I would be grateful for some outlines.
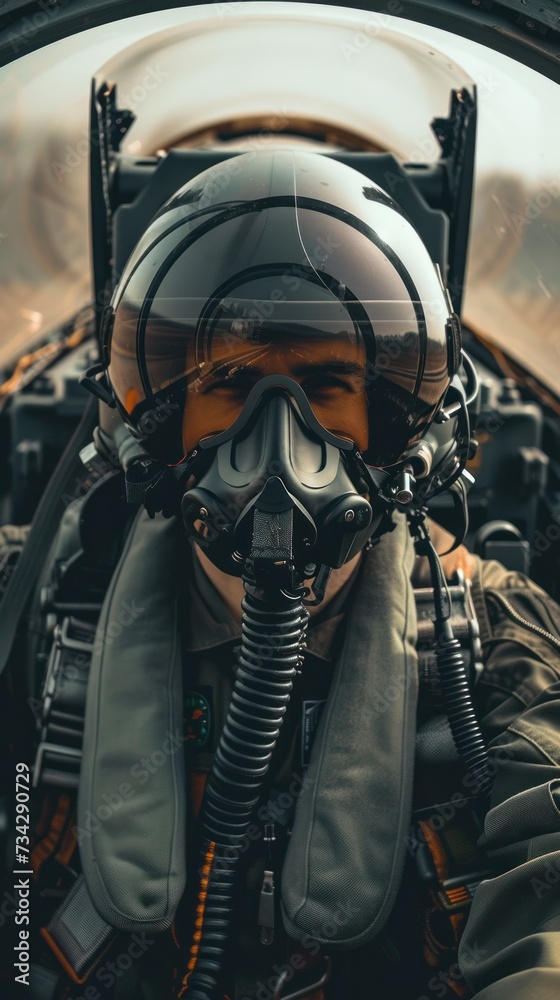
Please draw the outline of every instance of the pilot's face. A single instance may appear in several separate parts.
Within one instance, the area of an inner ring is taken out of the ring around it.
[[[265,376],[278,374],[290,376],[302,386],[317,418],[326,429],[340,436],[352,440],[362,452],[368,445],[367,401],[365,389],[365,371],[366,357],[363,345],[349,342],[348,338],[332,336],[305,340],[279,340],[266,344],[248,344],[240,349],[238,344],[233,347],[222,341],[213,351],[207,374],[199,361],[199,376],[189,385],[183,419],[183,446],[187,455],[202,438],[214,435],[230,427],[240,413],[252,387]],[[187,358],[188,370],[195,369],[194,345]]]

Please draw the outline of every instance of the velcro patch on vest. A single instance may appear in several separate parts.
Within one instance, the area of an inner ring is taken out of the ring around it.
[[[187,744],[200,749],[206,746],[210,737],[212,721],[212,715],[210,706],[211,692],[210,688],[187,691],[184,696],[184,732]]]

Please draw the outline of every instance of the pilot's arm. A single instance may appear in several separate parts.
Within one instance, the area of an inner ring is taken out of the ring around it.
[[[488,852],[495,874],[477,888],[459,951],[460,968],[476,1000],[558,1000],[560,990],[560,607],[525,576],[504,570],[498,563],[474,561],[473,592],[485,655],[485,670],[477,686],[478,714],[495,775],[482,842]]]

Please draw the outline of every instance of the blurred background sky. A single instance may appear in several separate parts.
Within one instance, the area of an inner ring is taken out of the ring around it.
[[[142,15],[87,31],[21,57],[0,72],[0,283],[0,368],[8,369],[18,356],[68,319],[89,299],[91,286],[88,205],[88,133],[89,89],[92,75],[118,82],[119,106],[132,108],[138,116],[121,148],[132,155],[147,156],[172,145],[221,146],[232,127],[246,122],[249,135],[233,144],[240,148],[301,142],[313,148],[377,148],[393,151],[406,161],[429,162],[439,157],[439,147],[428,125],[433,117],[448,114],[450,89],[478,84],[479,112],[476,183],[463,319],[557,390],[560,377],[560,87],[514,61],[469,40],[385,14],[313,4],[257,2],[213,4]],[[318,140],[296,138],[306,123],[317,128]]]

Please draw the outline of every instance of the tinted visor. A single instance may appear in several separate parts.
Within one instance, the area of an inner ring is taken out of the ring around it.
[[[112,330],[104,347],[110,380],[124,417],[143,437],[145,447],[156,457],[170,464],[178,463],[201,439],[228,429],[240,412],[251,386],[266,374],[290,375],[303,386],[318,419],[326,429],[354,440],[371,466],[393,465],[411,441],[424,431],[449,384],[445,325],[449,309],[433,263],[417,232],[385,193],[357,171],[317,154],[278,150],[241,156],[204,172],[177,192],[146,231],[127,264],[113,301]]]
[[[159,294],[149,302],[124,298],[117,311],[112,337],[109,377],[127,420],[143,434],[147,449],[169,464],[177,463],[202,440],[228,429],[238,417],[252,387],[268,375],[288,375],[301,385],[317,418],[326,430],[355,443],[371,466],[392,465],[429,422],[448,384],[446,340],[428,345],[426,307],[403,292],[402,298],[368,301],[338,299],[333,290],[302,279],[299,300],[287,299],[281,280],[269,277],[246,283],[242,291],[204,300]],[[433,317],[429,325],[443,330],[445,315],[436,324]]]

